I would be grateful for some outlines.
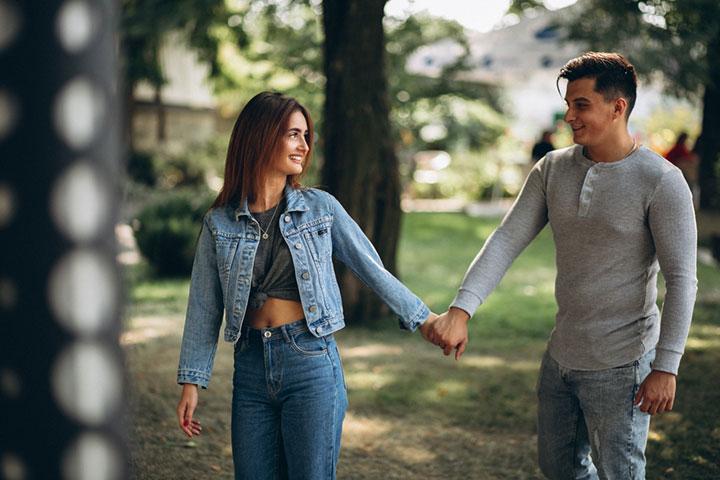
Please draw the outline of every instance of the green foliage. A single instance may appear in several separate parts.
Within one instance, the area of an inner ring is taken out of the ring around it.
[[[178,0],[171,2],[159,0],[122,0],[120,5],[121,13],[120,27],[126,86],[131,87],[141,80],[146,80],[157,87],[166,82],[160,61],[160,49],[163,40],[168,33],[177,31],[185,34],[189,46],[195,49],[203,60],[209,64],[211,78],[219,74],[217,55],[221,38],[241,44],[246,43],[246,36],[241,28],[227,26],[232,13],[227,7],[225,0]],[[221,37],[218,30],[222,30],[225,35]]]
[[[188,275],[191,270],[197,238],[199,234],[203,216],[212,202],[212,195],[205,189],[178,189],[167,193],[143,209],[138,216],[134,228],[138,248],[159,276],[171,276]]]
[[[425,14],[416,14],[404,20],[386,18],[388,69],[388,77],[392,106],[392,121],[395,127],[401,148],[411,151],[430,149],[452,150],[459,149],[479,149],[493,143],[501,134],[505,127],[499,102],[499,90],[491,85],[463,80],[463,74],[470,72],[469,57],[469,44],[463,27],[456,22],[429,16]],[[443,68],[440,74],[435,78],[420,76],[407,72],[406,65],[409,58],[421,48],[443,40],[458,48],[459,54],[453,62]],[[441,136],[435,137],[421,134],[428,125],[441,132]]]
[[[147,152],[143,152],[133,151],[129,156],[126,170],[129,177],[132,181],[149,186],[154,186],[156,182],[156,173],[153,159],[153,155]]]
[[[720,3],[715,0],[686,0],[678,1],[656,0],[586,0],[564,24],[567,28],[571,39],[587,42],[590,49],[618,51],[628,56],[641,74],[648,75],[654,72],[663,73],[664,84],[671,93],[697,100],[710,79],[708,59],[713,53],[708,51],[709,46],[720,30]]]
[[[386,35],[387,69],[393,122],[397,144],[410,151],[431,148],[481,147],[493,142],[501,133],[505,126],[501,117],[497,90],[489,85],[462,80],[462,74],[468,70],[469,47],[463,27],[455,22],[424,15],[414,15],[405,20],[386,18],[385,25]],[[243,18],[242,30],[248,33],[249,43],[243,48],[227,45],[221,50],[221,67],[224,83],[220,98],[229,116],[253,94],[262,89],[277,89],[296,97],[310,109],[318,123],[316,127],[322,139],[323,123],[320,115],[324,100],[324,78],[322,58],[323,31],[320,21],[322,10],[320,1],[254,1]],[[436,78],[422,77],[408,73],[405,68],[408,58],[422,47],[441,40],[451,41],[462,47],[463,53]],[[419,130],[428,125],[441,125],[448,132],[441,141],[423,141]]]
[[[319,121],[323,106],[325,77],[322,73],[322,49],[323,35],[321,22],[321,4],[317,1],[237,0],[231,4],[238,13],[233,16],[239,23],[237,28],[247,34],[245,43],[223,41],[219,57],[218,97],[223,115],[229,117],[236,115],[243,104],[261,90],[276,90],[295,97],[309,109],[314,119]],[[322,131],[322,125],[316,125],[318,131]]]

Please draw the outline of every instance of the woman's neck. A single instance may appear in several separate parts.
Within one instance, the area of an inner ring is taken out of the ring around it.
[[[285,186],[287,181],[287,177],[274,177],[266,180],[260,190],[256,195],[254,201],[249,203],[249,209],[254,212],[258,212],[267,211],[279,203],[282,198]]]

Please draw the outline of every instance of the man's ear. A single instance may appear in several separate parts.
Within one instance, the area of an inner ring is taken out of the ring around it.
[[[614,114],[616,117],[620,117],[624,118],[628,107],[628,103],[626,99],[622,97],[620,97],[614,100]]]

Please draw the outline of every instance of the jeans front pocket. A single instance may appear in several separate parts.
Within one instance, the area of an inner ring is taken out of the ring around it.
[[[304,331],[290,336],[290,345],[293,350],[302,355],[309,356],[318,356],[327,354],[328,349],[327,342],[324,337],[314,337],[311,333]]]

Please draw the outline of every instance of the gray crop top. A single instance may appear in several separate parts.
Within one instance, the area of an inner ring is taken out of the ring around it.
[[[250,295],[248,303],[248,309],[258,309],[262,307],[268,297],[300,301],[300,297],[293,263],[289,247],[282,236],[279,225],[279,218],[287,205],[284,197],[277,206],[264,212],[251,213],[253,217],[267,233],[269,237],[265,239],[261,230],[260,242],[256,254],[253,269]]]

